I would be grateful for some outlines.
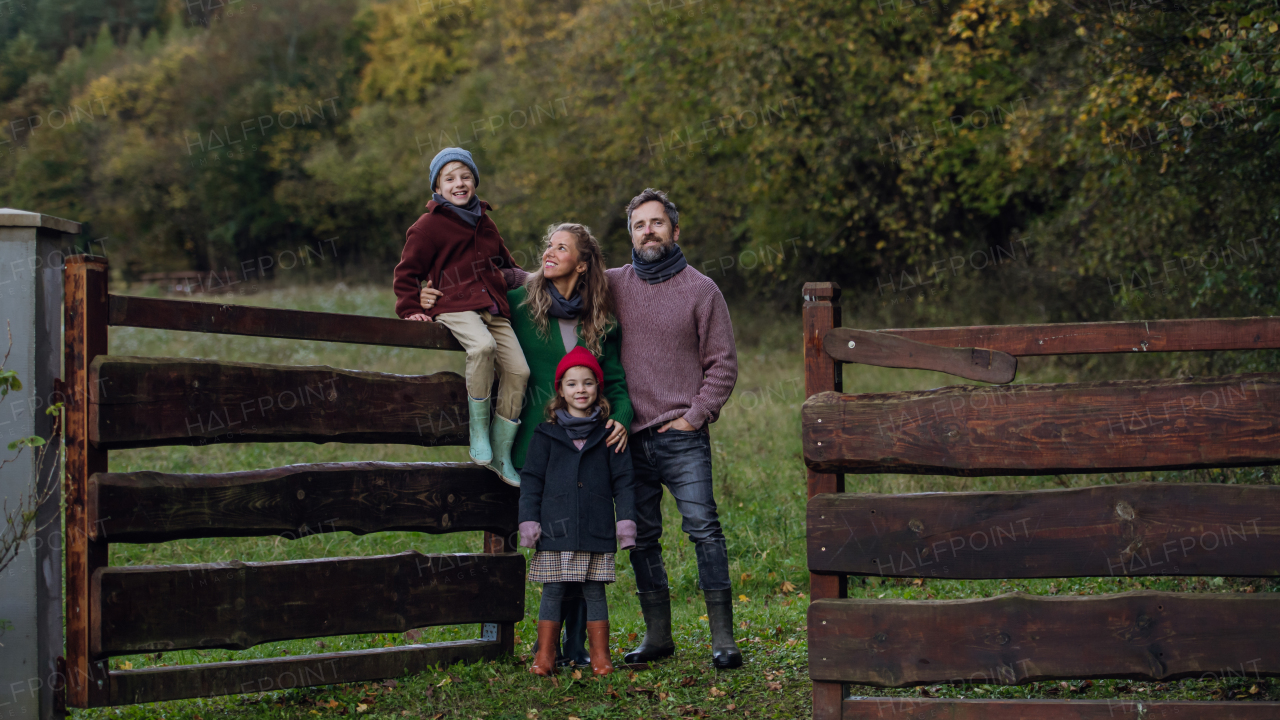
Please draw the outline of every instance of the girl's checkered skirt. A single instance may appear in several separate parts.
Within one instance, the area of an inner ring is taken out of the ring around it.
[[[578,551],[537,551],[533,557],[528,574],[528,581],[541,583],[554,582],[576,582],[593,581],[611,583],[616,581],[615,560],[615,553],[597,553]]]

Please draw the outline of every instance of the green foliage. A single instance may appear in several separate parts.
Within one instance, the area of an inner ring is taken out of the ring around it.
[[[112,264],[127,278],[152,270],[224,270],[310,242],[333,238],[342,264],[385,273],[398,257],[404,234],[430,196],[425,166],[441,146],[467,146],[481,164],[482,194],[511,245],[528,253],[551,222],[573,220],[592,225],[617,264],[630,250],[620,209],[641,187],[665,187],[681,206],[686,253],[702,269],[736,268],[716,278],[728,293],[795,304],[804,279],[837,278],[855,299],[920,268],[938,287],[932,303],[997,323],[1005,313],[1034,309],[1041,320],[1260,313],[1277,309],[1271,263],[1239,261],[1242,246],[1266,252],[1280,211],[1276,136],[1280,104],[1277,6],[1264,0],[1189,3],[1095,0],[1065,6],[1036,1],[801,0],[791,4],[574,1],[487,3],[459,0],[156,4],[78,15],[67,40],[52,41],[34,11],[4,49],[8,117],[54,116],[55,109],[98,108],[93,118],[17,134],[0,187],[4,203],[87,220],[96,234],[119,239]],[[1032,258],[1033,272],[1003,291],[946,277],[939,261],[1020,243]],[[283,129],[280,120],[326,103],[324,117]],[[1155,294],[1132,282],[1135,273],[1170,275]],[[1201,268],[1214,250],[1234,263]],[[1195,268],[1163,273],[1189,259]]]

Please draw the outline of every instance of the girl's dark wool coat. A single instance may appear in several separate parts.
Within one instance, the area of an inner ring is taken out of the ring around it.
[[[609,431],[602,422],[588,437],[582,450],[578,451],[564,429],[557,424],[543,423],[538,426],[531,441],[521,475],[519,522],[536,521],[541,523],[542,535],[536,547],[541,551],[576,551],[602,553],[616,553],[616,521],[635,520],[634,481],[630,449],[618,454],[604,442]]]

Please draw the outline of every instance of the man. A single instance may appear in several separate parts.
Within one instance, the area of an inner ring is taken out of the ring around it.
[[[708,425],[715,421],[737,382],[737,361],[731,321],[724,298],[713,281],[688,265],[678,244],[680,235],[678,210],[662,191],[648,188],[631,200],[626,209],[633,248],[631,264],[607,271],[621,329],[621,357],[635,414],[630,439],[636,486],[637,542],[630,555],[647,632],[639,647],[624,656],[628,663],[646,662],[674,655],[668,582],[661,552],[661,502],[664,484],[671,493],[683,518],[682,528],[695,546],[698,568],[712,635],[712,663],[722,670],[742,665],[742,657],[733,637],[732,596],[725,537],[720,525],[712,485],[712,469]],[[523,282],[526,273],[518,270],[503,272],[511,288]],[[424,307],[434,300],[435,290],[423,290]]]

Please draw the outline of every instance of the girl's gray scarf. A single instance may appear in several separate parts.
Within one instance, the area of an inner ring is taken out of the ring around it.
[[[633,248],[632,253],[632,261],[633,269],[636,275],[651,285],[660,283],[670,279],[683,270],[688,264],[679,245],[674,243],[671,251],[658,260],[651,262],[643,261]]]
[[[464,206],[457,206],[438,193],[434,193],[433,198],[436,202],[445,206],[471,227],[476,227],[482,215],[482,210],[480,205],[480,201],[477,195],[473,194],[471,200]]]
[[[564,428],[570,439],[586,439],[601,422],[600,410],[597,406],[590,416],[582,418],[572,416],[566,411],[562,409],[555,410],[556,423]]]

